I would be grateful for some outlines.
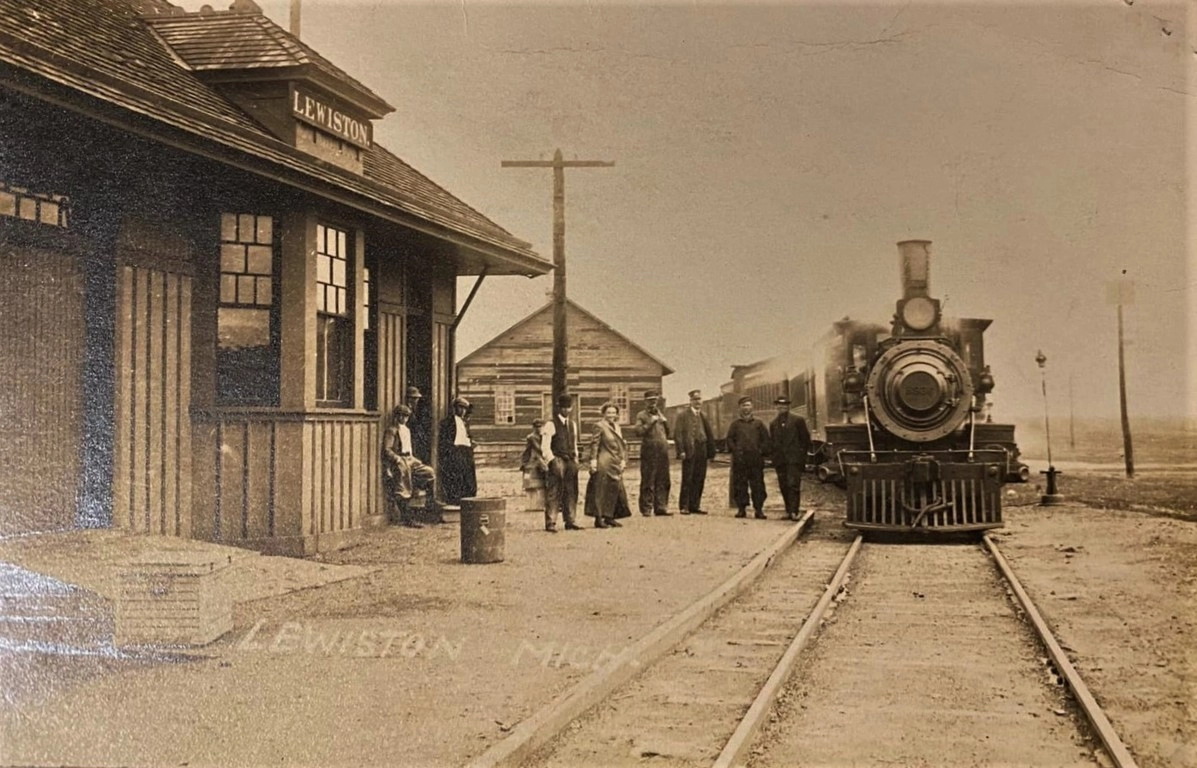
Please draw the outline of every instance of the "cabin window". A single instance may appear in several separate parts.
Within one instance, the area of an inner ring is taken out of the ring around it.
[[[0,182],[0,216],[4,216],[21,219],[50,226],[67,227],[67,215],[68,199],[61,195],[34,192],[26,188]]]
[[[219,300],[217,310],[217,401],[223,404],[254,405],[276,405],[278,401],[279,375],[277,294],[276,274],[278,259],[275,224],[272,217],[246,213],[222,213],[219,251]]]
[[[494,423],[498,425],[512,425],[516,423],[515,397],[514,388],[510,386],[497,386],[494,392]]]
[[[627,384],[613,384],[610,389],[609,401],[618,407],[620,423],[626,424],[630,423],[629,393]]]
[[[353,315],[350,297],[351,256],[348,231],[318,223],[316,242],[317,275],[316,372],[316,400],[323,406],[348,407],[352,405],[353,335]]]

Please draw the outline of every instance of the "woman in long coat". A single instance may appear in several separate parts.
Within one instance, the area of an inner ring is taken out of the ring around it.
[[[595,528],[622,527],[616,519],[631,516],[623,478],[623,472],[627,462],[627,444],[618,425],[619,408],[611,402],[602,406],[602,419],[596,423],[591,441],[590,460],[591,478],[588,485],[585,512],[589,516],[595,517]]]

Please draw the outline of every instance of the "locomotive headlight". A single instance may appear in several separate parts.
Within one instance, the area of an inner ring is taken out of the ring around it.
[[[933,326],[938,318],[938,308],[932,299],[922,296],[916,296],[904,301],[901,312],[901,319],[908,328],[918,331],[924,331]]]

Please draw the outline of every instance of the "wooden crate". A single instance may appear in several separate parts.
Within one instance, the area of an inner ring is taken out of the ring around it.
[[[232,630],[232,602],[223,578],[231,562],[231,556],[199,552],[176,551],[143,556],[126,564],[120,573],[120,590],[115,613],[115,641],[118,646],[145,645],[206,645]]]

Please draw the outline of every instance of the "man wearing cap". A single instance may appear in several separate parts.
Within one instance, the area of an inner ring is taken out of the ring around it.
[[[751,501],[757,519],[766,519],[763,508],[767,496],[764,484],[764,461],[771,448],[769,431],[763,421],[753,415],[753,401],[746,396],[739,399],[740,415],[729,427],[726,439],[727,447],[732,459],[732,490],[738,509],[736,517],[744,519],[749,501],[749,490],[751,490]]]
[[[424,410],[421,406],[422,398],[422,392],[417,386],[409,385],[406,389],[405,405],[410,409],[411,413],[408,423],[412,434],[413,447],[413,455],[425,462],[430,461],[431,454],[429,420]]]
[[[688,392],[689,406],[677,416],[674,433],[678,457],[682,463],[681,485],[679,495],[679,506],[682,514],[708,514],[700,507],[705,483],[708,461],[715,457],[715,440],[713,431],[707,417],[701,410],[702,394],[699,389]]]
[[[438,451],[442,490],[446,504],[459,505],[462,498],[473,497],[477,494],[476,472],[474,456],[474,446],[465,417],[471,405],[464,397],[458,396],[452,401],[453,413],[444,419],[439,426]]]
[[[408,422],[411,416],[411,409],[401,403],[392,410],[390,425],[383,436],[383,469],[384,483],[389,497],[394,503],[397,515],[397,522],[403,526],[417,528],[423,527],[410,515],[409,503],[415,492],[422,489],[427,491],[428,506],[435,510],[435,475],[433,469],[422,462],[412,453],[412,437]]]
[[[658,407],[660,393],[654,390],[647,390],[644,396],[646,407],[637,413],[633,430],[636,435],[641,438],[640,455],[640,473],[639,508],[642,515],[669,516],[668,501],[671,484],[668,450],[669,430],[666,418]]]
[[[775,401],[777,416],[770,425],[771,455],[779,486],[784,499],[787,518],[791,520],[799,519],[801,482],[806,460],[811,444],[811,436],[804,418],[790,413],[790,400],[782,395]]]
[[[576,433],[570,418],[573,402],[571,395],[561,395],[557,401],[557,410],[551,425],[550,449],[551,455],[547,477],[547,501],[545,513],[545,529],[550,532],[555,532],[558,512],[562,513],[566,530],[583,530],[576,523],[575,517],[578,495],[578,447]]]
[[[548,469],[548,463],[543,432],[544,420],[537,418],[532,421],[532,432],[527,435],[525,447],[520,459],[520,468],[523,475],[523,486],[525,491],[537,491],[543,505]]]

